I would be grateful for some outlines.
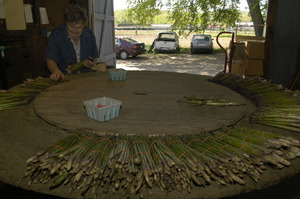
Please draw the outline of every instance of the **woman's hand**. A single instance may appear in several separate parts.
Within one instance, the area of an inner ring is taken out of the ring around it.
[[[57,81],[61,78],[62,79],[64,79],[64,74],[58,69],[54,71],[53,71],[51,75],[50,74],[50,79],[56,81]]]
[[[87,58],[89,59],[85,59],[83,62],[85,67],[90,68],[92,68],[97,62],[97,60],[93,58]]]

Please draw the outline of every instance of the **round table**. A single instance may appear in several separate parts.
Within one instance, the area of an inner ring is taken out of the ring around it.
[[[79,129],[101,134],[112,133],[125,133],[131,135],[138,134],[157,135],[195,133],[203,131],[211,131],[237,123],[258,129],[262,129],[300,138],[299,134],[283,130],[255,124],[249,124],[248,119],[250,112],[255,110],[255,106],[250,101],[228,88],[209,82],[210,77],[186,74],[163,72],[127,72],[127,81],[111,81],[106,74],[100,72],[67,76],[68,81],[51,87],[40,93],[30,105],[20,109],[1,111],[0,116],[1,135],[0,144],[0,180],[6,183],[26,189],[30,189],[34,191],[67,198],[82,198],[77,191],[69,195],[68,186],[61,186],[56,189],[49,190],[49,185],[39,184],[27,185],[28,179],[20,181],[26,170],[26,160],[62,138],[68,135],[68,131],[73,131]],[[300,159],[291,160],[291,166],[281,170],[269,168],[261,175],[261,180],[257,183],[249,179],[245,185],[234,184],[223,186],[214,182],[208,186],[194,188],[191,194],[174,192],[164,193],[158,190],[153,190],[153,198],[219,198],[237,195],[273,185],[300,172]],[[85,100],[93,99],[101,96],[105,96],[122,101],[122,107],[118,117],[104,122],[99,122],[88,117],[83,104]],[[226,106],[222,107],[200,106],[177,102],[184,97],[193,95],[205,98],[222,98],[239,103],[239,106]],[[121,197],[123,196],[101,195],[101,198]],[[16,87],[12,89],[22,90],[22,88]]]

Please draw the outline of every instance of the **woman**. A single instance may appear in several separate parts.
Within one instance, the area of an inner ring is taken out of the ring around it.
[[[56,81],[60,79],[64,79],[64,74],[66,74],[66,70],[67,66],[72,65],[78,62],[83,61],[85,67],[79,72],[89,72],[91,67],[93,67],[96,63],[96,59],[99,55],[94,34],[89,28],[85,27],[85,25],[87,22],[87,18],[85,10],[79,6],[72,3],[66,10],[64,14],[65,24],[61,25],[52,31],[46,50],[46,56],[45,56],[47,67],[50,73],[50,78]],[[93,56],[94,60],[88,59],[88,58]]]

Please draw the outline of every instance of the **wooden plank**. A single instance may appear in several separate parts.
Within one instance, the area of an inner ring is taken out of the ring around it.
[[[236,35],[236,42],[245,41],[264,41],[265,39],[265,37],[250,36],[248,36]]]

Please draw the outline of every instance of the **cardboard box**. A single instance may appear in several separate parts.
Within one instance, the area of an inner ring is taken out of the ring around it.
[[[244,42],[233,42],[233,45],[232,50],[233,55],[232,59],[236,60],[240,60],[245,59],[245,52],[246,46]],[[231,50],[231,46],[232,44],[230,43],[231,45],[230,44],[230,48]]]
[[[264,59],[265,57],[265,43],[261,41],[249,41],[247,42],[246,53],[246,58],[249,59]]]
[[[239,75],[245,75],[246,69],[246,67],[245,60],[235,60],[232,64],[231,69],[231,73]]]
[[[246,62],[246,68],[245,75],[254,76],[262,76],[263,74],[263,60],[256,60],[246,59],[245,64]]]

